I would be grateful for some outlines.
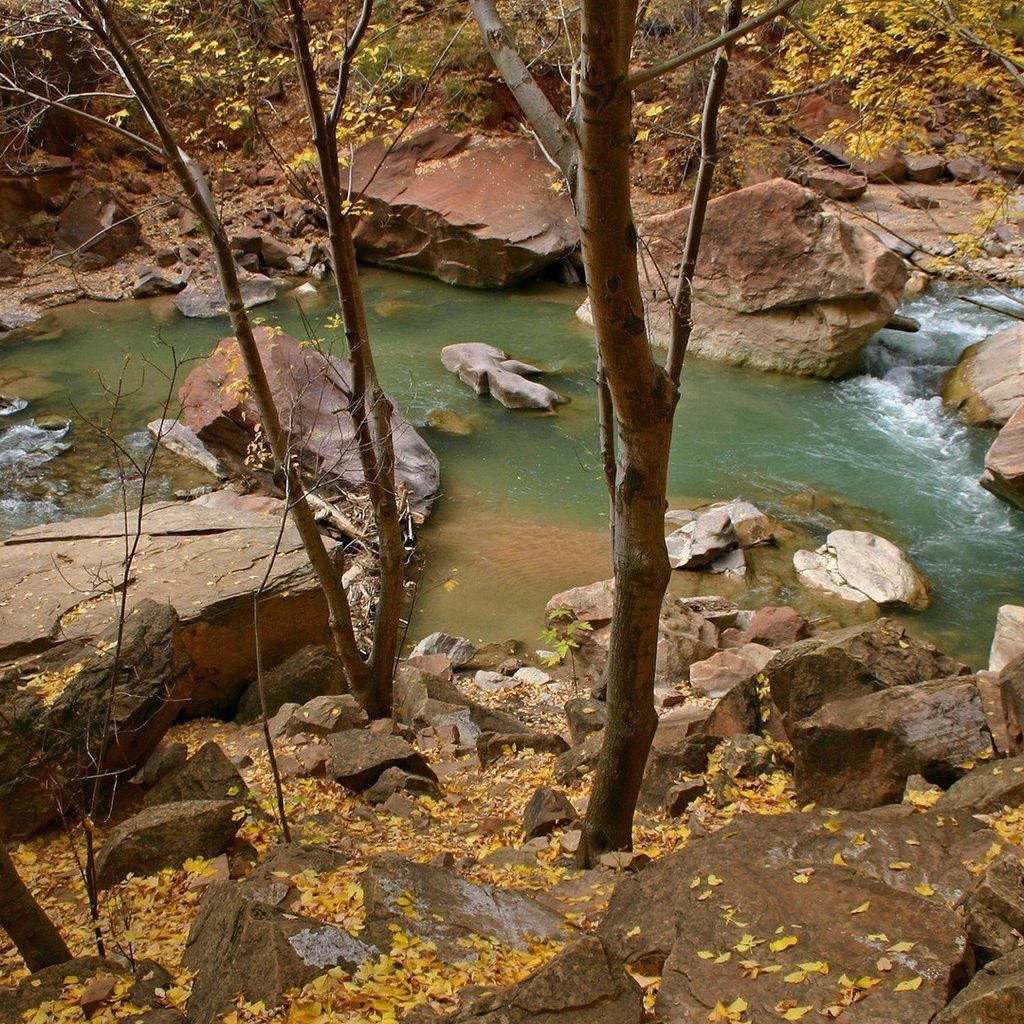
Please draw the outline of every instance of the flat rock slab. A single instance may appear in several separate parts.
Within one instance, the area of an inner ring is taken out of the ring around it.
[[[241,685],[256,673],[252,636],[252,596],[264,577],[281,529],[278,516],[215,507],[202,499],[189,503],[158,503],[146,506],[128,593],[129,610],[146,597],[174,607],[181,620],[181,636],[194,663],[195,689],[190,711],[201,715],[231,708]],[[68,521],[19,531],[0,545],[0,663],[51,649],[68,641],[94,638],[113,621],[117,607],[112,599],[121,577],[125,548],[123,516],[118,513],[103,517]],[[324,602],[296,531],[289,524],[283,532],[261,605],[261,630],[265,649],[288,655],[306,644],[330,642]]]
[[[497,886],[471,883],[446,870],[410,862],[395,854],[384,854],[373,859],[362,877],[366,915],[364,940],[389,949],[393,925],[404,933],[436,944],[439,958],[447,964],[476,956],[474,945],[494,942],[518,949],[526,949],[531,940],[548,940],[567,937],[563,918],[518,891]]]
[[[798,550],[793,557],[793,563],[802,582],[835,594],[845,600],[857,603],[873,602],[879,605],[901,604],[917,609],[926,608],[929,602],[929,583],[899,548],[886,539],[864,531],[837,530],[829,534],[824,545],[814,551]]]
[[[690,844],[686,850],[663,858],[618,886],[597,933],[619,958],[645,974],[663,974],[655,1011],[668,1022],[708,1021],[717,1003],[728,1006],[739,997],[748,1005],[741,1019],[774,1021],[790,1008],[809,1006],[808,1021],[836,1006],[844,1009],[840,1019],[878,1024],[925,1024],[948,1001],[950,994],[967,978],[969,955],[962,922],[956,910],[937,897],[924,897],[907,888],[897,889],[851,865],[831,862],[834,855],[848,849],[851,838],[827,832],[831,816],[794,814],[774,818],[750,818]],[[919,842],[923,834],[912,824],[901,836]],[[857,833],[873,839],[868,821],[856,823]]]

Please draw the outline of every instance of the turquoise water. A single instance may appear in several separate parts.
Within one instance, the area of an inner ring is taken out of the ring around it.
[[[441,457],[443,495],[419,540],[425,560],[409,633],[413,638],[440,627],[479,639],[537,639],[546,599],[559,590],[607,575],[606,507],[597,448],[590,334],[573,316],[582,294],[575,290],[537,284],[508,294],[457,290],[426,279],[370,270],[364,280],[376,355],[385,384]],[[669,482],[675,506],[742,496],[799,524],[805,543],[818,543],[836,526],[873,528],[903,546],[934,584],[933,605],[910,623],[976,665],[984,664],[998,605],[1024,602],[1024,517],[976,486],[992,431],[964,427],[945,413],[935,395],[936,380],[964,346],[1003,326],[1002,320],[938,293],[904,307],[925,324],[920,335],[883,335],[865,356],[869,373],[842,383],[808,381],[693,362],[685,369]],[[118,506],[121,488],[106,445],[80,418],[107,419],[110,392],[131,353],[115,428],[134,451],[146,451],[145,423],[156,416],[168,391],[169,345],[180,361],[206,354],[227,330],[227,321],[185,321],[166,300],[115,304],[85,303],[55,311],[33,336],[0,346],[0,392],[27,399],[26,409],[0,419],[0,533],[45,520],[90,514]],[[571,400],[554,413],[508,412],[490,399],[475,396],[439,363],[442,345],[473,340],[490,342],[549,371],[549,384]],[[301,336],[307,328],[322,336],[333,307],[328,289],[311,298],[284,297],[255,313]],[[791,583],[762,568],[750,601],[791,600],[818,611]],[[474,429],[467,437],[423,427],[428,412],[441,407],[467,417]],[[164,457],[151,493],[158,496],[199,481]],[[73,419],[66,434],[36,428],[49,417]],[[714,586],[742,599],[742,590],[717,581]]]

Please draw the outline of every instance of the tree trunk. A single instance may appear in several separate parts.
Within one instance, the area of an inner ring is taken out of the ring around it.
[[[0,925],[10,938],[30,971],[35,972],[45,967],[66,962],[73,957],[57,930],[20,878],[4,843],[0,840]]]
[[[626,85],[636,12],[635,4],[618,0],[584,0],[580,29],[586,45],[581,72],[580,104],[574,116],[580,154],[576,198],[586,276],[598,351],[615,417],[615,476],[612,497],[613,559],[615,590],[609,657],[604,676],[609,714],[602,754],[588,808],[579,855],[580,864],[589,865],[604,851],[631,848],[632,818],[656,722],[653,687],[661,603],[671,573],[664,541],[665,490],[676,388],[653,357],[647,339],[637,265],[637,236],[630,203],[631,94]]]

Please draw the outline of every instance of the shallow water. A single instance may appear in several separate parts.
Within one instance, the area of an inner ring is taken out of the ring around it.
[[[443,495],[419,540],[425,560],[409,637],[442,628],[483,639],[537,639],[545,601],[555,591],[608,575],[606,507],[597,448],[590,333],[573,318],[580,292],[541,284],[504,294],[457,290],[426,279],[370,270],[363,278],[377,358],[384,383],[435,448],[443,465]],[[670,477],[674,506],[741,496],[800,523],[815,544],[836,526],[873,528],[903,546],[935,585],[932,608],[908,621],[976,665],[985,663],[997,606],[1024,601],[1024,517],[976,485],[993,432],[964,426],[946,414],[934,393],[938,379],[963,348],[1006,323],[943,292],[907,304],[903,309],[924,323],[919,335],[884,334],[865,353],[866,374],[841,383],[810,381],[692,362],[685,368]],[[179,363],[204,355],[227,330],[227,321],[187,321],[165,300],[115,304],[86,303],[58,310],[29,338],[0,346],[0,392],[24,398],[28,406],[0,419],[0,534],[41,521],[96,513],[118,506],[122,486],[108,444],[83,418],[109,424],[131,453],[145,454],[144,427],[174,390],[168,379],[172,349]],[[549,384],[571,400],[552,414],[506,411],[490,399],[477,397],[442,368],[437,354],[445,343],[484,340],[549,370]],[[301,336],[306,329],[328,338],[324,323],[333,310],[328,291],[311,298],[284,297],[255,313]],[[200,479],[162,456],[149,495],[155,498]],[[436,407],[466,416],[475,429],[466,437],[421,426]],[[764,578],[750,581],[762,600],[806,598]],[[39,429],[49,418],[72,418],[69,431]],[[110,402],[124,379],[112,422]],[[730,589],[719,580],[702,589]]]

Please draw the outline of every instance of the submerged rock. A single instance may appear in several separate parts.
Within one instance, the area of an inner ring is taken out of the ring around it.
[[[544,373],[539,368],[509,357],[500,348],[483,343],[470,342],[450,345],[441,350],[441,360],[446,369],[456,374],[479,395],[490,394],[509,410],[529,408],[550,410],[565,399],[547,386],[528,378]]]

